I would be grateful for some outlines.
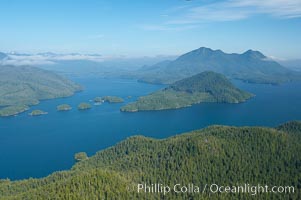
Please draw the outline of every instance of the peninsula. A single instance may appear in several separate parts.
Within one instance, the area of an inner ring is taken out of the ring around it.
[[[0,68],[0,117],[12,116],[25,111],[29,109],[30,106],[38,104],[42,100],[58,98],[71,96],[76,92],[82,90],[81,86],[80,86],[66,78],[57,74],[53,72],[41,69],[36,67],[24,66],[16,66],[2,65]]]
[[[30,113],[28,114],[31,116],[36,116],[45,115],[49,113],[41,110],[34,110]]]
[[[153,93],[146,96],[141,97],[135,102],[129,104],[121,108],[121,111],[127,112],[148,111],[155,110],[176,109],[186,107],[203,102],[233,103],[238,103],[243,102],[252,97],[253,94],[243,91],[235,87],[224,75],[210,71],[206,71],[188,78],[183,79],[174,83],[167,87],[162,90]]]

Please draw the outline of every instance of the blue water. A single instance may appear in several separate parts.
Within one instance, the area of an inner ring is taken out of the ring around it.
[[[42,177],[58,170],[69,169],[74,163],[73,157],[76,152],[85,151],[91,156],[97,151],[113,145],[129,136],[138,134],[158,138],[162,138],[214,124],[235,125],[241,126],[248,125],[252,126],[256,125],[275,126],[289,120],[301,120],[301,83],[291,83],[278,86],[255,84],[248,84],[237,81],[233,82],[239,87],[255,94],[254,98],[244,103],[238,104],[227,104],[205,103],[182,109],[174,110],[133,113],[120,113],[119,108],[128,102],[133,101],[139,96],[147,94],[163,87],[162,85],[154,85],[142,83],[133,80],[89,78],[74,79],[86,88],[85,90],[71,97],[44,101],[30,109],[42,109],[50,114],[36,117],[27,116],[29,111],[16,117],[0,118],[0,178],[21,179],[31,177]],[[98,106],[93,106],[92,110],[79,111],[75,108],[80,102],[92,100],[95,96],[115,95],[125,98],[126,102],[122,104],[105,104]],[[69,103],[74,109],[67,112],[56,112],[56,106],[63,103]],[[132,96],[131,100],[126,98]]]

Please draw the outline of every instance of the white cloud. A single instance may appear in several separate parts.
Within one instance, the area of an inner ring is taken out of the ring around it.
[[[162,14],[159,16],[164,17],[168,17],[170,15],[166,14]]]
[[[152,31],[181,31],[193,29],[198,27],[197,25],[193,25],[179,26],[160,25],[145,25],[141,26],[143,28],[141,29]]]
[[[269,57],[268,55],[265,59],[265,60],[272,61],[286,61],[287,59],[275,56],[271,55]]]
[[[210,21],[232,21],[244,19],[259,14],[266,14],[274,17],[281,18],[296,18],[301,17],[301,0],[226,0],[228,1],[213,3],[201,6],[197,6],[184,10],[184,15],[180,16],[180,19],[176,19],[166,22],[168,24],[191,24]]]
[[[301,0],[226,0],[212,3],[208,3],[204,5],[197,5],[193,4],[189,6],[187,5],[174,8],[167,10],[168,16],[168,20],[164,21],[159,25],[149,25],[143,28],[146,30],[173,30],[173,27],[177,26],[176,29],[181,29],[181,26],[184,26],[200,24],[206,22],[212,22],[235,21],[250,18],[250,17],[262,14],[281,19],[297,18],[301,17]],[[195,28],[198,26],[190,27],[191,28]]]
[[[59,61],[83,60],[86,60],[98,62],[102,62],[104,61],[104,57],[100,55],[96,54],[60,54],[48,53],[44,53],[42,54],[36,54],[28,55],[24,56],[24,55],[13,54],[9,54],[8,57],[0,61],[1,66],[2,65],[19,65],[17,66],[24,65],[49,65],[54,64]]]
[[[257,0],[243,0],[239,1],[237,0],[233,0],[228,3],[234,7],[239,7],[237,8],[246,7],[253,7],[254,9],[254,13],[270,14],[271,15],[275,17],[284,18],[296,18],[301,17],[301,1],[299,0],[263,0],[265,1]]]
[[[103,61],[103,59],[101,55],[95,55],[79,54],[65,54],[57,56],[51,58],[50,60],[58,61],[63,60],[88,60],[92,61],[101,62]]]
[[[95,35],[91,35],[87,38],[92,39],[101,39],[105,37],[105,35],[101,34],[97,34]]]
[[[54,64],[54,62],[46,60],[42,60],[38,59],[39,60],[31,59],[5,59],[0,61],[0,65],[14,65],[18,66],[27,65],[47,65]]]

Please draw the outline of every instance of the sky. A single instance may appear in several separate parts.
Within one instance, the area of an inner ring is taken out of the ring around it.
[[[275,59],[301,59],[301,0],[224,0],[220,1],[212,0],[107,0],[19,0],[1,1],[0,14],[0,51],[5,52],[13,51],[30,53],[45,52],[53,52],[66,53],[70,52],[87,53],[96,53],[104,55],[122,55],[131,57],[165,55],[178,55],[204,46],[214,49],[220,49],[228,53],[241,53],[249,49],[258,50]]]

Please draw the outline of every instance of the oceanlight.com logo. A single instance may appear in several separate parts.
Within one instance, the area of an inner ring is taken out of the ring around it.
[[[258,184],[259,185],[254,185],[246,184],[238,186],[222,186],[215,184],[211,184],[209,188],[209,192],[212,193],[247,193],[251,195],[256,195],[260,193],[286,193],[288,194],[296,192],[294,186],[273,186],[263,185],[265,186]]]
[[[161,193],[165,195],[169,193],[188,193],[192,194],[205,193],[210,193],[214,194],[221,193],[219,194],[226,193],[243,193],[253,195],[261,194],[265,193],[284,194],[291,194],[295,193],[295,186],[277,186],[259,185],[261,184],[256,185],[244,184],[240,185],[224,186],[216,184],[206,184],[202,186],[191,184],[181,185],[183,184],[166,185],[157,183],[155,184],[137,184],[136,192],[141,193]]]

